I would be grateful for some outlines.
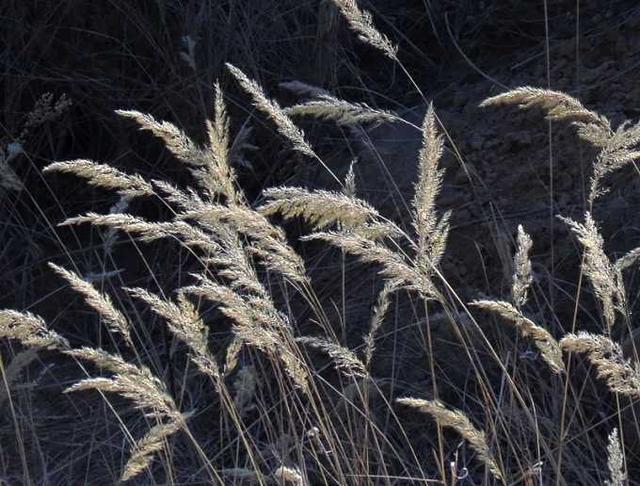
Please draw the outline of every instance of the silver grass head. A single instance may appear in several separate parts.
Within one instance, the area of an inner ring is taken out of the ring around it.
[[[369,326],[369,331],[364,340],[365,349],[364,354],[364,362],[366,369],[370,371],[373,356],[375,349],[375,341],[376,335],[383,323],[390,303],[390,296],[396,289],[395,285],[387,280],[378,295],[378,296],[372,315]]]
[[[512,301],[516,307],[520,308],[526,303],[528,291],[533,280],[531,269],[531,262],[529,256],[533,244],[529,235],[525,232],[523,226],[518,225],[517,248],[513,263],[513,272],[511,292]]]
[[[620,345],[603,335],[598,335],[580,331],[578,334],[568,334],[560,340],[560,345],[564,350],[575,353],[584,353],[592,365],[596,368],[598,376],[606,381],[609,387],[613,391],[627,396],[640,397],[640,370],[637,363],[625,359]]]
[[[179,413],[173,399],[169,394],[164,384],[146,366],[137,366],[127,362],[121,357],[99,349],[84,347],[82,348],[65,351],[69,356],[91,362],[100,368],[115,373],[111,378],[87,378],[67,388],[65,393],[87,390],[95,390],[119,394],[132,402],[136,408],[154,412],[166,417],[178,417]]]
[[[429,104],[424,120],[422,130],[422,145],[419,152],[418,161],[418,181],[415,187],[415,193],[413,201],[413,226],[418,238],[418,262],[423,265],[437,265],[443,255],[449,230],[449,212],[439,218],[436,209],[436,199],[441,189],[444,172],[438,166],[444,150],[444,141],[438,130],[436,117],[433,105]]]
[[[371,220],[379,218],[378,212],[366,202],[351,196],[336,192],[321,190],[315,190],[311,191],[300,187],[277,187],[264,190],[263,194],[268,200],[257,210],[266,216],[278,214],[287,219],[300,217],[311,224],[314,229],[322,229],[335,224],[345,227],[354,227],[359,226]]]
[[[393,60],[397,60],[397,49],[386,36],[378,31],[373,24],[372,18],[370,13],[359,8],[356,0],[332,0],[337,7],[348,22],[351,28],[358,36],[361,41],[379,50],[389,58]]]
[[[229,227],[238,233],[251,239],[252,244],[246,247],[249,252],[257,256],[268,269],[279,273],[295,282],[302,283],[307,281],[304,262],[288,243],[285,233],[279,228],[271,224],[262,214],[247,207],[234,205],[228,206],[210,203],[199,209],[185,212],[178,218],[194,220],[201,224],[205,224],[213,231],[226,231]]]
[[[583,271],[588,278],[593,288],[594,293],[600,305],[607,329],[611,329],[614,325],[617,312],[624,315],[625,309],[626,294],[620,273],[611,262],[604,251],[604,241],[594,220],[589,212],[586,212],[584,223],[579,223],[568,218],[559,218],[568,224],[582,246],[584,253]]]
[[[185,133],[172,123],[165,121],[158,121],[152,115],[143,113],[133,110],[116,110],[116,113],[120,116],[134,120],[140,127],[140,129],[148,131],[158,138],[162,140],[166,148],[177,158],[184,163],[197,165],[201,164],[202,154],[200,150]]]
[[[71,288],[83,297],[86,304],[93,308],[111,331],[122,336],[130,347],[133,347],[133,342],[131,338],[129,322],[123,314],[117,309],[108,295],[100,292],[78,275],[70,271],[56,265],[50,262],[49,267],[53,269],[55,273],[67,281]]]
[[[403,255],[388,248],[381,243],[373,240],[367,235],[362,235],[355,231],[348,232],[318,232],[302,237],[303,241],[314,240],[320,240],[339,248],[348,254],[354,255],[366,263],[376,264],[381,266],[380,274],[388,278],[391,285],[415,291],[425,300],[439,299],[439,293],[432,280],[429,269],[416,268],[411,262],[407,261]]]
[[[624,458],[620,440],[617,428],[614,428],[611,432],[608,438],[608,445],[607,449],[608,455],[608,460],[607,462],[610,478],[604,482],[605,486],[625,486],[626,476],[624,469]]]
[[[355,174],[354,167],[358,159],[355,159],[350,162],[349,168],[345,177],[344,184],[342,191],[346,196],[356,198],[356,178]]]
[[[26,346],[32,346],[38,348],[47,348],[63,350],[68,348],[69,344],[67,340],[54,331],[48,329],[42,318],[28,312],[20,312],[12,310],[0,310],[0,338],[5,338],[14,339]]]
[[[451,428],[463,437],[468,442],[479,458],[488,468],[497,480],[504,482],[504,476],[493,455],[491,452],[484,432],[477,429],[463,411],[454,409],[449,409],[441,402],[437,400],[426,400],[414,398],[400,398],[396,401],[401,404],[431,415],[440,426]]]
[[[208,329],[193,305],[180,293],[177,304],[140,288],[127,288],[127,292],[134,297],[146,303],[153,312],[165,319],[170,331],[189,348],[191,359],[201,372],[217,381],[220,379],[219,367],[213,354],[209,351],[208,342]]]
[[[366,376],[367,372],[365,364],[349,349],[339,344],[322,338],[305,336],[296,339],[297,342],[318,350],[328,355],[332,360],[336,368],[348,376],[358,378],[362,378]]]
[[[133,479],[150,467],[157,453],[163,450],[168,439],[182,428],[182,423],[179,421],[170,421],[172,422],[158,424],[151,428],[134,446],[133,452],[131,456],[128,460],[121,475],[121,481],[127,481]]]
[[[87,160],[79,159],[77,160],[62,162],[54,162],[43,169],[43,173],[56,172],[69,173],[86,179],[89,184],[93,186],[117,191],[122,196],[131,198],[150,195],[154,193],[151,185],[139,175],[128,175],[108,165],[100,164]]]
[[[602,116],[584,107],[580,101],[563,92],[527,86],[516,88],[502,94],[485,99],[480,105],[482,107],[505,105],[517,105],[522,109],[529,109],[533,107],[539,107],[547,113],[547,117],[552,120],[564,120],[599,125],[608,123]]]
[[[524,337],[528,337],[532,339],[542,358],[554,373],[562,373],[565,369],[562,357],[561,347],[557,340],[544,328],[536,324],[528,318],[517,308],[508,302],[502,301],[481,300],[472,302],[470,305],[495,313],[516,327]]]
[[[261,86],[256,82],[247,77],[241,70],[227,62],[226,67],[236,79],[240,85],[253,99],[255,107],[261,111],[270,119],[275,123],[279,133],[291,142],[294,150],[313,158],[317,158],[317,156],[305,139],[303,131],[295,125],[276,101],[267,98]]]
[[[398,120],[398,116],[390,111],[371,107],[365,103],[361,103],[351,102],[328,95],[320,95],[316,98],[309,101],[286,108],[285,111],[289,116],[309,117],[332,121],[341,126],[347,126],[370,125],[375,126],[385,123],[392,123]]]

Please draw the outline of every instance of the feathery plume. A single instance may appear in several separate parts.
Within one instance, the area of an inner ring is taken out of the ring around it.
[[[157,453],[164,449],[167,439],[182,428],[181,422],[175,421],[158,424],[151,428],[134,446],[134,451],[126,464],[121,477],[121,481],[127,481],[137,476],[150,466]]]
[[[640,396],[640,370],[637,363],[632,363],[624,358],[620,345],[603,335],[598,335],[580,331],[578,334],[569,334],[561,339],[560,344],[564,350],[576,353],[585,353],[588,359],[596,369],[599,377],[605,379],[610,389],[615,392],[630,396]]]
[[[286,108],[285,111],[288,115],[295,116],[310,117],[333,121],[339,125],[345,126],[364,125],[378,125],[382,123],[392,123],[398,120],[398,116],[389,111],[381,109],[374,108],[364,103],[355,103],[340,99],[327,94],[323,94],[312,100]]]
[[[111,214],[103,215],[90,212],[85,215],[69,218],[59,225],[61,226],[88,223],[98,226],[103,226],[124,231],[129,234],[138,235],[143,242],[151,242],[162,238],[173,237],[183,242],[186,246],[203,250],[213,255],[222,251],[220,246],[206,233],[194,226],[182,221],[160,222],[151,222],[129,214]]]
[[[304,261],[290,246],[283,231],[269,222],[262,214],[247,207],[235,205],[227,206],[212,203],[206,205],[201,209],[192,210],[179,215],[180,219],[192,219],[205,224],[215,232],[217,228],[229,226],[239,233],[246,236],[252,240],[253,244],[247,247],[248,251],[259,257],[266,267],[281,274],[295,282],[306,282]]]
[[[92,186],[115,190],[122,196],[131,198],[153,194],[152,186],[139,175],[128,175],[108,165],[100,164],[87,160],[79,159],[75,160],[62,162],[54,162],[43,169],[44,173],[53,172],[59,172],[72,174],[87,179],[87,182]]]
[[[563,92],[555,91],[527,86],[523,86],[509,91],[496,96],[485,99],[479,106],[483,107],[518,104],[521,109],[528,109],[532,107],[538,107],[544,110],[547,114],[548,119],[555,120],[566,120],[598,125],[607,124],[606,119],[596,113],[585,108],[578,100]]]
[[[33,346],[37,348],[50,348],[65,349],[69,347],[68,341],[54,331],[48,329],[42,318],[28,312],[21,313],[13,310],[0,310],[0,338],[6,338],[18,340],[25,346]]]
[[[57,274],[67,281],[71,288],[84,297],[85,303],[95,310],[110,330],[118,334],[122,335],[129,346],[133,348],[133,343],[130,333],[130,327],[126,318],[114,305],[109,296],[98,291],[89,283],[84,280],[78,275],[70,271],[49,262],[49,267],[53,269]]]
[[[342,189],[342,193],[347,196],[352,198],[356,198],[356,178],[354,168],[354,166],[358,159],[353,159],[350,164],[348,171],[345,177],[344,186]]]
[[[226,349],[225,357],[224,372],[226,374],[231,372],[237,368],[244,343],[238,337],[234,337]]]
[[[303,131],[294,124],[277,102],[266,97],[262,88],[258,83],[250,79],[239,69],[227,62],[226,66],[245,91],[252,96],[255,106],[274,122],[280,134],[289,140],[292,144],[294,149],[305,155],[313,158],[317,158],[317,156],[305,139]]]
[[[322,229],[338,222],[341,226],[348,227],[359,226],[368,221],[379,217],[378,212],[366,202],[351,196],[335,192],[323,190],[316,190],[310,191],[306,189],[297,187],[277,187],[264,190],[263,195],[268,198],[267,202],[258,208],[260,213],[266,216],[279,214],[288,219],[299,217],[303,218],[312,225],[314,229]]]
[[[308,388],[308,373],[295,348],[291,334],[291,327],[286,316],[277,310],[268,295],[252,296],[242,296],[229,287],[216,283],[204,276],[197,276],[199,281],[198,285],[181,288],[181,293],[191,294],[205,298],[219,305],[220,312],[233,321],[233,330],[236,337],[246,344],[261,351],[274,362],[281,362],[286,372],[300,389],[306,392]]]
[[[213,123],[207,119],[206,123],[209,142],[209,151],[210,157],[206,157],[206,167],[204,171],[193,173],[200,178],[202,185],[213,193],[221,193],[231,201],[239,204],[244,199],[235,186],[236,179],[234,171],[231,166],[232,153],[233,149],[230,142],[230,123],[228,118],[222,90],[217,81],[214,87],[215,94],[214,105],[214,118]]]
[[[357,256],[363,262],[381,265],[383,269],[379,272],[390,279],[390,284],[396,286],[416,291],[426,300],[437,299],[438,293],[428,273],[410,264],[400,255],[380,243],[353,232],[318,232],[300,238],[305,241],[312,240],[321,240],[341,249],[347,253]]]
[[[172,123],[165,121],[158,121],[151,115],[132,110],[117,110],[114,112],[123,117],[132,119],[140,126],[140,130],[150,131],[153,135],[162,140],[166,148],[177,158],[183,162],[189,164],[198,164],[202,157],[202,152],[185,133]]]
[[[389,39],[377,30],[373,24],[371,14],[367,11],[361,10],[358,6],[356,0],[333,0],[333,3],[336,5],[348,22],[351,28],[358,36],[361,41],[368,44],[384,53],[387,57],[393,60],[397,60],[397,47],[393,45]]]
[[[579,130],[579,135],[601,150],[596,159],[590,184],[589,202],[593,202],[598,197],[607,193],[608,188],[602,186],[603,179],[613,172],[626,166],[640,158],[640,151],[637,146],[640,142],[640,123],[630,127],[628,122],[624,122],[613,132],[609,126],[604,127],[596,126],[582,126]]]
[[[495,313],[512,324],[526,337],[530,337],[539,351],[541,356],[554,373],[561,373],[564,369],[564,365],[560,346],[556,339],[546,330],[538,325],[522,314],[518,308],[509,303],[504,301],[480,300],[470,303],[470,305]]]
[[[396,290],[395,286],[387,281],[381,290],[378,295],[377,301],[374,307],[372,316],[369,327],[369,333],[364,337],[365,350],[364,354],[365,358],[364,362],[367,370],[370,369],[372,359],[375,348],[375,337],[379,329],[383,323],[390,303],[390,294]]]
[[[584,249],[584,257],[583,270],[590,281],[596,296],[601,305],[603,316],[608,329],[612,328],[615,322],[615,311],[624,314],[625,310],[625,294],[624,285],[620,273],[610,261],[604,251],[604,242],[596,224],[589,212],[586,212],[584,225],[567,218],[559,217],[563,221],[569,225]]]
[[[441,188],[444,170],[437,168],[444,149],[443,137],[438,133],[436,116],[432,104],[429,104],[423,124],[422,135],[422,144],[419,154],[418,182],[415,186],[413,224],[415,230],[418,237],[418,261],[424,264],[430,260],[434,266],[439,262],[444,251],[449,228],[449,212],[439,219],[436,212],[436,200]]]
[[[349,349],[341,345],[322,338],[305,336],[296,338],[296,341],[300,343],[324,352],[332,359],[336,368],[342,371],[348,376],[360,378],[365,377],[367,373],[365,364]]]
[[[517,249],[513,262],[514,270],[512,281],[511,295],[514,305],[518,308],[522,307],[526,302],[529,288],[533,280],[531,270],[531,263],[529,257],[530,252],[533,245],[531,238],[524,230],[521,224],[518,226]]]
[[[456,409],[452,410],[448,408],[441,402],[437,400],[432,401],[408,397],[396,399],[400,404],[414,408],[433,417],[440,426],[454,429],[459,434],[468,442],[473,450],[477,453],[479,458],[499,481],[504,482],[504,476],[491,452],[484,432],[477,429],[462,411]]]
[[[635,264],[640,258],[640,247],[638,247],[628,252],[614,263],[614,266],[617,271],[621,272]]]
[[[580,137],[600,149],[594,165],[593,172],[590,183],[590,192],[587,200],[591,204],[600,196],[606,193],[607,189],[602,186],[602,180],[612,172],[640,158],[640,151],[635,148],[640,142],[640,123],[632,126],[627,122],[621,124],[617,129],[613,130],[609,120],[605,117],[585,108],[578,100],[565,93],[537,88],[529,87],[521,87],[488,99],[482,102],[480,106],[488,106],[508,104],[519,104],[521,108],[529,108],[535,105],[546,111],[548,119],[570,121],[576,128]]]
[[[626,475],[624,471],[624,460],[617,428],[614,428],[610,434],[608,440],[608,445],[607,449],[608,453],[608,467],[610,475],[610,479],[605,481],[605,486],[624,486],[626,478]]]
[[[141,288],[126,288],[127,292],[134,297],[139,299],[146,303],[152,311],[165,319],[168,327],[175,336],[187,345],[191,353],[191,359],[202,373],[214,379],[216,384],[220,378],[219,366],[216,361],[208,346],[208,329],[193,305],[183,295],[179,295],[177,304],[162,298]]]
[[[125,361],[122,357],[108,353],[102,350],[85,347],[78,349],[68,350],[64,352],[75,358],[89,361],[99,367],[115,374],[110,378],[87,378],[67,388],[65,393],[94,389],[105,392],[116,393],[133,402],[136,409],[146,409],[168,417],[175,418],[180,416],[173,398],[169,394],[164,384],[145,366],[137,366]]]

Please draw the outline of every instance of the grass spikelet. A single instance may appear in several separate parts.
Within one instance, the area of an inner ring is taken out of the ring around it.
[[[378,31],[373,24],[372,18],[370,13],[359,8],[356,0],[333,0],[333,3],[336,5],[348,22],[351,28],[358,36],[361,41],[368,44],[384,53],[387,57],[393,60],[397,60],[397,49],[386,36]]]
[[[487,467],[492,473],[496,479],[504,483],[504,476],[490,450],[487,442],[485,433],[477,429],[463,412],[459,410],[452,410],[448,408],[441,402],[437,400],[432,401],[414,398],[400,398],[396,401],[403,405],[416,409],[433,417],[440,426],[454,429],[459,434],[468,442],[473,450],[477,453],[478,457]]]
[[[105,392],[116,393],[133,402],[136,408],[151,411],[169,417],[176,417],[180,415],[173,399],[169,394],[164,384],[145,366],[137,366],[125,361],[122,357],[108,353],[102,350],[85,347],[66,351],[65,353],[75,358],[89,361],[100,368],[115,373],[112,378],[87,378],[67,388],[65,393],[94,389]]]
[[[438,219],[436,208],[436,199],[441,189],[444,172],[438,165],[444,149],[443,137],[438,133],[436,116],[432,105],[430,103],[423,123],[422,136],[422,144],[418,158],[418,181],[415,187],[415,193],[413,203],[414,212],[413,217],[413,224],[418,240],[418,261],[423,262],[429,259],[435,266],[439,261],[445,248],[449,227],[449,213]]]
[[[640,397],[640,370],[637,363],[632,363],[624,358],[620,345],[603,335],[598,335],[580,331],[578,334],[569,334],[561,339],[560,344],[564,350],[576,353],[585,353],[592,365],[596,367],[598,376],[606,381],[610,389],[615,392],[630,396]]]
[[[640,141],[640,123],[630,127],[628,123],[623,123],[613,132],[608,125],[604,127],[596,126],[580,127],[579,132],[580,136],[601,149],[594,164],[593,174],[590,183],[589,203],[593,203],[596,198],[607,193],[608,189],[602,186],[603,179],[613,172],[626,166],[640,158],[640,152],[637,146]]]
[[[608,455],[608,466],[610,478],[604,482],[605,486],[624,486],[626,479],[626,475],[624,471],[624,459],[617,427],[614,428],[608,438],[608,445],[607,449]]]
[[[630,267],[636,263],[640,257],[640,247],[638,247],[628,252],[616,261],[614,264],[615,269],[620,272]]]
[[[322,338],[312,337],[298,337],[296,341],[325,353],[331,358],[336,368],[342,371],[348,376],[361,378],[367,376],[366,366],[351,350],[341,345]]]
[[[566,120],[598,125],[607,124],[606,119],[594,112],[584,107],[581,102],[567,94],[562,92],[527,86],[523,86],[487,99],[483,101],[479,106],[483,107],[518,104],[521,109],[528,109],[532,107],[538,107],[544,110],[547,114],[548,119],[555,120]]]
[[[244,90],[252,96],[255,106],[274,122],[277,128],[279,133],[291,142],[294,150],[313,158],[317,158],[317,156],[305,139],[303,131],[294,124],[277,102],[266,97],[262,88],[258,83],[250,79],[239,69],[227,62],[226,66]]]
[[[546,330],[532,321],[521,313],[521,311],[510,303],[503,301],[481,300],[470,303],[474,306],[495,313],[512,324],[526,337],[530,337],[539,351],[541,356],[554,373],[560,373],[564,371],[564,365],[560,346],[557,340]]]
[[[226,348],[224,370],[225,374],[229,373],[236,369],[239,363],[240,357],[244,343],[238,337],[234,337]]]
[[[40,348],[50,348],[65,349],[69,347],[68,341],[54,331],[48,329],[42,318],[28,312],[21,313],[13,310],[0,310],[0,338],[6,338],[18,340],[25,346],[32,346]]]
[[[600,149],[599,153],[595,162],[591,179],[588,201],[591,205],[600,196],[606,193],[607,189],[601,186],[603,179],[612,172],[617,170],[640,158],[640,152],[636,147],[640,141],[640,123],[632,126],[627,122],[623,123],[613,131],[609,120],[605,117],[585,108],[578,100],[565,93],[532,87],[521,87],[485,100],[480,106],[489,106],[509,104],[518,104],[522,108],[529,108],[535,105],[546,111],[548,119],[568,121],[575,125],[580,137]]]
[[[134,451],[125,466],[121,476],[121,481],[127,481],[137,476],[150,466],[157,453],[164,450],[167,439],[181,429],[181,423],[174,421],[162,424],[158,424],[151,428],[134,446]]]
[[[381,290],[378,295],[377,301],[374,307],[369,327],[369,331],[364,340],[365,347],[364,356],[365,369],[370,370],[372,360],[375,349],[375,337],[379,329],[382,325],[390,303],[390,294],[396,290],[394,286],[388,282],[385,282],[384,286]]]
[[[208,145],[210,157],[206,157],[206,166],[203,172],[195,171],[194,175],[200,180],[202,185],[212,194],[219,193],[224,195],[231,201],[238,203],[242,202],[243,198],[241,194],[236,188],[236,179],[234,171],[231,166],[231,160],[233,148],[230,142],[230,123],[228,118],[223,93],[220,86],[216,81],[214,88],[215,93],[214,104],[214,122],[207,120]]]
[[[355,232],[318,232],[301,238],[305,240],[321,240],[339,248],[349,254],[355,255],[363,262],[381,265],[383,269],[379,272],[390,279],[390,284],[416,291],[423,298],[429,300],[438,298],[438,293],[428,273],[408,263],[400,254],[396,253],[380,243]]]
[[[364,103],[355,103],[333,97],[329,95],[323,94],[312,100],[286,108],[285,111],[288,115],[293,116],[310,117],[333,121],[339,125],[345,126],[364,125],[378,125],[382,123],[391,123],[397,121],[399,117],[390,111],[374,108]]]
[[[123,117],[132,119],[139,125],[141,130],[150,131],[153,135],[162,140],[167,149],[178,159],[188,164],[193,164],[203,157],[199,149],[185,133],[172,123],[165,121],[158,121],[151,115],[132,110],[115,110],[117,114]]]
[[[347,196],[352,198],[356,198],[356,177],[354,169],[355,163],[358,161],[355,159],[350,162],[349,168],[345,177],[344,184],[342,189],[342,193]]]
[[[297,386],[305,392],[308,388],[308,373],[294,346],[290,325],[286,317],[276,309],[267,295],[251,296],[243,296],[226,286],[217,283],[203,276],[198,276],[200,282],[196,285],[182,288],[180,292],[202,297],[218,304],[221,312],[233,322],[234,335],[244,343],[261,351],[274,362],[282,364],[286,372]]]
[[[215,358],[209,350],[208,343],[208,329],[193,305],[183,295],[179,296],[177,304],[164,299],[141,288],[126,289],[132,296],[145,302],[153,312],[164,318],[170,330],[176,337],[187,345],[191,353],[191,359],[202,373],[214,379],[216,383],[220,378],[219,366]]]
[[[365,201],[336,192],[321,190],[310,191],[306,189],[297,187],[278,187],[267,189],[262,193],[268,198],[267,202],[258,208],[259,212],[266,216],[279,214],[288,219],[299,217],[303,218],[312,225],[314,229],[322,229],[337,223],[344,227],[351,227],[361,225],[368,221],[379,217],[378,212]]]
[[[529,288],[533,280],[531,270],[531,263],[529,257],[530,252],[533,245],[532,241],[529,235],[525,232],[523,226],[518,225],[517,248],[513,263],[514,271],[512,279],[511,296],[513,304],[518,308],[522,307],[526,302]]]
[[[93,186],[117,191],[121,196],[132,198],[153,194],[152,186],[139,175],[128,175],[111,166],[97,163],[87,160],[79,159],[74,161],[55,162],[44,168],[42,172],[59,172],[73,174],[79,177],[86,179],[89,184]]]
[[[239,233],[250,238],[254,242],[246,249],[259,257],[264,264],[271,270],[278,272],[296,282],[306,282],[304,261],[290,246],[283,231],[269,222],[263,215],[246,207],[237,205],[227,206],[215,204],[208,204],[201,209],[184,213],[178,216],[184,219],[192,219],[205,224],[213,230],[221,226],[229,226]]]
[[[625,291],[621,276],[604,252],[604,241],[591,214],[586,212],[584,225],[567,218],[559,218],[569,225],[583,247],[584,251],[584,258],[583,269],[593,288],[595,295],[600,303],[604,320],[608,329],[612,328],[615,322],[615,315],[616,311],[624,315],[625,310]]]
[[[132,235],[139,235],[140,241],[151,242],[162,238],[173,237],[181,241],[186,245],[193,248],[198,248],[211,254],[215,254],[221,251],[220,246],[206,233],[194,226],[182,221],[158,222],[151,222],[129,214],[105,214],[88,213],[85,215],[69,218],[59,226],[88,223],[98,226],[103,226],[124,231]]]
[[[129,346],[133,348],[133,342],[131,338],[129,323],[126,318],[114,305],[109,296],[98,291],[89,283],[84,280],[78,275],[54,264],[50,262],[49,265],[56,273],[69,283],[70,287],[78,293],[83,296],[85,303],[95,310],[110,330],[124,337]]]

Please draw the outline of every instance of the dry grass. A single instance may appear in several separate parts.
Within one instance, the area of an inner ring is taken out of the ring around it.
[[[415,156],[416,179],[403,221],[395,221],[358,195],[359,180],[353,163],[340,177],[331,172],[335,187],[322,189],[281,185],[263,190],[256,201],[240,184],[236,171],[250,146],[247,126],[237,127],[226,109],[229,98],[214,82],[212,116],[203,124],[204,142],[175,124],[135,110],[117,110],[159,140],[186,173],[175,183],[147,168],[137,173],[84,159],[50,163],[43,173],[64,173],[84,179],[89,186],[120,196],[107,215],[91,210],[62,220],[63,231],[86,231],[88,225],[106,233],[93,249],[103,266],[97,274],[82,271],[65,247],[73,271],[48,263],[80,301],[78,314],[96,317],[103,324],[83,333],[69,324],[77,309],[61,299],[46,320],[26,310],[0,310],[0,333],[14,357],[0,362],[3,384],[0,395],[24,482],[35,483],[37,458],[31,438],[39,411],[30,398],[45,374],[55,376],[55,385],[90,428],[103,419],[105,424],[85,446],[110,465],[100,479],[87,467],[85,483],[131,482],[173,484],[462,484],[465,478],[476,484],[625,484],[639,460],[629,437],[639,426],[632,413],[640,396],[640,365],[617,344],[634,328],[626,276],[640,255],[638,247],[617,259],[609,256],[594,204],[608,193],[604,181],[639,158],[640,128],[627,122],[617,126],[567,93],[524,86],[487,99],[481,106],[494,109],[511,104],[542,110],[550,121],[572,124],[595,151],[583,223],[561,215],[581,246],[572,257],[582,263],[570,322],[539,283],[534,239],[518,224],[506,298],[488,298],[477,288],[470,299],[451,284],[444,265],[452,232],[452,211],[439,204],[447,180],[443,161],[447,151],[459,152],[431,102],[419,127],[391,111],[359,101],[349,102],[303,82],[287,82],[288,90],[312,99],[285,109],[239,67],[225,66],[257,109],[304,162],[330,166],[290,117],[313,118],[363,132],[366,125],[399,122],[416,129],[421,145]],[[335,0],[331,3],[361,40],[382,53],[416,86],[392,41],[375,27],[372,15],[353,0]],[[375,284],[365,318],[356,326],[347,310],[347,294],[364,292],[355,268],[373,267]],[[342,304],[321,291],[316,253],[338,257]],[[48,98],[25,123],[29,130],[61,115],[69,103]],[[109,270],[120,257],[125,268],[136,254],[143,263],[146,279],[134,283]],[[583,275],[588,280],[598,313],[581,302]],[[191,70],[198,72],[192,39],[181,56]],[[43,361],[62,369],[33,376],[28,371]],[[17,175],[8,171],[3,187],[18,188]],[[132,255],[114,251],[122,234]],[[1,467],[14,471],[9,454],[2,452]],[[582,322],[589,318],[602,323],[596,331]],[[491,315],[511,325],[494,326]],[[291,233],[301,223],[303,236]],[[163,243],[164,254],[152,248]]]

